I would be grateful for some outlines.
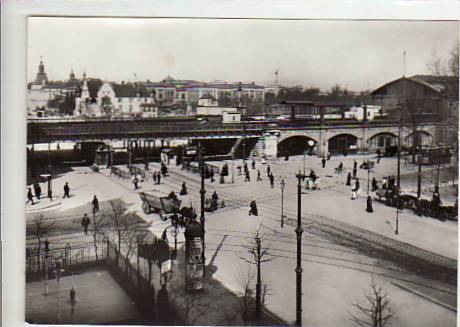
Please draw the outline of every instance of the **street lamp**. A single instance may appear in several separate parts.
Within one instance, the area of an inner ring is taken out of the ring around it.
[[[295,269],[296,275],[296,326],[302,326],[302,273],[303,271],[301,263],[302,259],[302,242],[301,242],[303,230],[301,226],[301,192],[302,194],[301,185],[301,180],[302,176],[297,174],[298,182],[298,212],[297,227],[295,231],[297,235],[297,265]]]
[[[205,184],[204,180],[205,178],[204,161],[203,150],[201,144],[202,143],[199,143],[198,148],[199,159],[201,179],[201,187],[200,191],[201,201],[201,206],[200,221],[202,233],[201,232],[202,238],[202,250],[203,270],[203,274],[205,274],[205,212],[205,192],[206,194],[205,188]]]
[[[281,196],[282,194],[281,201],[281,227],[284,227],[284,195],[285,183],[286,185],[284,178],[281,181],[280,186],[281,184]]]

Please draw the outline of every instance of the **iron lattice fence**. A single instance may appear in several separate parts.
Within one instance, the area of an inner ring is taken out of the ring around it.
[[[38,247],[31,248],[31,247],[26,248],[26,273],[32,273],[44,270],[46,265],[50,267],[54,265],[58,262],[62,267],[67,267],[79,264],[88,263],[105,260],[107,256],[107,242],[102,240],[95,243],[68,244],[64,246],[56,247],[52,248],[47,251],[42,247],[39,252]]]

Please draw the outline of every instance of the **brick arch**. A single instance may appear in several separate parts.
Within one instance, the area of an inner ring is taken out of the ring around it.
[[[421,144],[415,144],[417,145],[421,145],[428,144],[426,143],[432,144],[433,143],[435,139],[433,134],[425,130],[416,130],[411,132],[406,136],[404,138],[404,143],[408,145],[412,145],[413,140],[416,135],[420,135],[421,136],[420,140],[417,140],[416,143],[421,142]],[[428,142],[427,141],[426,137],[427,139],[428,137]]]
[[[315,143],[318,143],[319,141],[318,137],[317,137],[313,135],[309,135],[306,133],[302,133],[298,132],[294,133],[283,133],[283,131],[278,139],[278,144],[279,144],[289,138],[297,136],[304,137],[308,140],[309,139],[311,139],[315,141]]]
[[[350,153],[355,152],[359,149],[357,149],[359,137],[353,133],[341,132],[343,133],[337,133],[327,138],[328,150],[332,153],[343,153],[345,152]]]
[[[394,145],[398,144],[397,143],[398,136],[395,133],[387,131],[380,131],[376,133],[375,133],[371,136],[367,138],[366,142],[369,149],[381,149],[386,148],[386,146]],[[380,136],[386,136],[391,137],[391,141],[386,140],[384,139],[382,140],[376,139]]]
[[[278,146],[277,150],[278,152],[278,156],[293,155],[299,155],[307,151],[313,153],[313,148],[319,144],[313,137],[298,133],[300,134],[292,134],[288,137],[280,138],[282,140],[278,142]],[[311,139],[314,143],[312,147],[310,147],[307,142]]]

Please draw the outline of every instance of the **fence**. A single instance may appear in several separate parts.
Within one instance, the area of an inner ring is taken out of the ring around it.
[[[38,248],[26,248],[26,273],[32,273],[46,270],[45,269],[45,260],[47,259],[46,263],[48,267],[52,267],[58,262],[64,267],[68,267],[79,264],[96,262],[105,260],[107,255],[107,243],[104,241],[97,241],[95,246],[94,242],[74,245],[67,244],[69,245],[54,248],[47,251],[43,248],[38,252]]]
[[[119,280],[132,297],[136,299],[140,309],[146,314],[151,316],[155,316],[155,289],[151,283],[143,275],[139,268],[135,268],[128,258],[118,251],[117,246],[109,240],[107,240],[107,263],[113,274],[118,276]]]

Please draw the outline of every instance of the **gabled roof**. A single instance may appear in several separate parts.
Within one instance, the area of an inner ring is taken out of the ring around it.
[[[398,79],[389,82],[383,85],[371,92],[372,96],[380,93],[388,86],[395,83],[405,80],[419,84],[431,90],[436,93],[440,93],[444,91],[450,96],[458,97],[458,79],[453,76],[445,76],[423,75],[416,75],[409,77],[402,77]]]

